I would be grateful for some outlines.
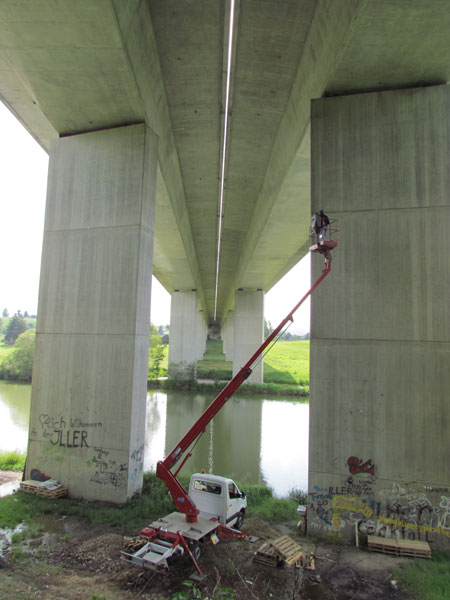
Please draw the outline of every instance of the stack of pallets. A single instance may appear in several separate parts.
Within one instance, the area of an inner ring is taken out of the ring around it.
[[[419,558],[426,558],[431,559],[431,549],[428,542],[408,540],[399,540],[392,538],[386,538],[378,536],[370,535],[368,537],[368,546],[369,550],[391,555],[400,556]]]
[[[255,552],[254,560],[259,563],[274,567],[280,566],[281,565],[290,566],[294,564],[301,566],[301,562],[304,557],[304,554],[300,546],[288,536],[282,536],[274,540],[266,542]]]
[[[21,490],[28,493],[31,493],[38,496],[48,498],[57,498],[66,496],[69,490],[58,483],[53,484],[49,488],[47,482],[41,482],[32,480],[28,480],[21,482],[20,487]]]

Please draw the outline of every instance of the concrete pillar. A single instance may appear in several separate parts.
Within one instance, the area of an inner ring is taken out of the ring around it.
[[[448,437],[450,418],[450,304],[447,299],[450,288],[450,178],[448,165],[450,146],[450,86],[432,87],[319,99],[312,103],[312,211],[323,208],[328,215],[339,219],[340,246],[334,253],[331,273],[312,297],[309,498],[308,531],[320,535],[354,538],[356,525],[362,535],[369,533],[430,540],[441,546],[450,543],[450,469]],[[313,257],[313,279],[318,275],[322,262],[319,257]]]
[[[197,295],[196,291],[176,291],[172,293],[171,310],[169,357],[169,365],[184,363],[187,365],[195,363],[203,357],[204,347],[203,338],[205,338],[205,328],[203,316],[199,311]]]
[[[229,310],[227,318],[225,322],[222,327],[223,351],[225,355],[227,361],[233,361],[234,343],[234,312]]]
[[[198,343],[197,356],[197,360],[202,360],[204,354],[206,350],[207,328],[208,330],[207,323],[204,317],[204,311],[200,310],[197,316],[198,320],[197,345]]]
[[[54,142],[51,149],[40,286],[35,360],[34,364],[26,479],[33,469],[44,472],[68,487],[71,496],[122,503],[142,487],[151,276],[153,253],[153,236],[157,151],[157,137],[143,124],[62,138]]]
[[[264,327],[264,292],[260,290],[255,291],[237,290],[235,294],[234,339],[233,366],[233,376],[237,373],[249,359],[263,341]],[[263,383],[263,360],[261,360],[255,368],[252,374],[247,381],[250,383]]]

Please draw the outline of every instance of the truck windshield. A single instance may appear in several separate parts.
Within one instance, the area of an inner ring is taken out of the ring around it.
[[[200,479],[194,479],[194,490],[199,491],[220,495],[222,494],[222,487],[220,484],[208,482]]]

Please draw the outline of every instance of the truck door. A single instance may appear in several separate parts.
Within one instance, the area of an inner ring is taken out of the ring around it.
[[[242,516],[241,512],[244,508],[245,511],[245,503],[242,497],[241,493],[234,482],[229,481],[227,485],[227,525],[232,526],[238,523],[240,527],[242,521],[241,516]]]

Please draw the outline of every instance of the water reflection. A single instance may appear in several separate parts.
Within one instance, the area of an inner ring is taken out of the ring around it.
[[[277,495],[286,495],[293,487],[307,489],[309,404],[296,403],[282,399],[270,400],[237,395],[230,400],[214,419],[196,445],[190,458],[182,471],[193,472],[202,470],[229,476],[244,483],[256,483],[264,481],[274,488]],[[156,462],[169,454],[190,427],[214,399],[213,395],[189,394],[178,392],[151,392],[147,398],[147,424],[145,470],[156,469]]]
[[[184,468],[186,472],[205,470],[220,475],[227,475],[243,483],[255,483],[264,481],[274,489],[277,495],[286,495],[293,487],[307,490],[309,405],[291,401],[287,398],[268,399],[236,395],[230,399],[203,434]],[[166,457],[213,400],[215,395],[180,392],[166,392],[154,391],[147,394],[146,429],[145,470],[155,470],[157,461]],[[26,453],[27,445],[31,390],[31,385],[0,381],[0,451],[17,450]]]
[[[0,381],[0,450],[8,452],[11,451],[26,452],[28,439],[28,428],[30,408],[31,390],[31,385],[10,382],[4,381]]]

